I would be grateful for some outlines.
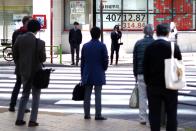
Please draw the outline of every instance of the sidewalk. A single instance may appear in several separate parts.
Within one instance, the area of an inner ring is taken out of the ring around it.
[[[79,114],[66,114],[43,112],[39,112],[38,117],[38,121],[40,125],[37,127],[31,127],[31,128],[26,125],[24,126],[15,126],[16,114],[18,113],[13,113],[5,111],[5,109],[3,109],[5,112],[0,113],[0,119],[1,117],[0,124],[0,131],[150,131],[149,125],[145,126],[141,125],[137,122],[130,120],[124,120],[108,118],[108,120],[102,121],[95,121],[93,116],[90,120],[85,120],[83,119],[83,115]],[[25,119],[27,123],[29,118],[29,113],[25,115],[24,121]],[[183,129],[178,129],[178,131],[186,131]],[[164,131],[164,129],[160,130]]]
[[[23,126],[15,126],[16,113],[4,112],[5,113],[0,113],[0,119],[1,117],[0,124],[0,131],[149,131],[149,127],[143,126],[141,125],[137,122],[125,120],[113,119],[108,118],[108,120],[104,121],[95,121],[93,116],[90,120],[85,120],[83,119],[83,115],[75,114],[68,114],[70,115],[62,114],[63,115],[55,114],[51,114],[39,113],[38,117],[38,121],[40,125],[37,127],[33,127],[29,128],[27,125]],[[25,116],[25,119],[28,123],[29,116],[29,114]]]

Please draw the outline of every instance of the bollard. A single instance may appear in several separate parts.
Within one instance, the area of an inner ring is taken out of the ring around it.
[[[59,44],[59,50],[60,60],[60,64],[62,64],[62,44]]]

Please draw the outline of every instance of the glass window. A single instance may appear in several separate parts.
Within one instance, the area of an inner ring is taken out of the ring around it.
[[[177,0],[179,1],[173,0],[171,1],[167,0],[163,1],[155,0],[154,5],[154,23],[155,27],[158,23],[162,23],[165,22],[169,23],[172,21],[174,21],[176,24],[178,30],[191,30],[195,29],[195,23],[194,25],[195,18],[193,13],[194,13],[193,9],[195,6],[195,1],[191,0],[186,1],[182,0]]]
[[[196,12],[195,13],[196,7],[195,2],[196,0],[142,0],[109,0],[105,1],[103,0],[103,26],[104,30],[111,30],[116,25],[120,25],[122,30],[142,30],[146,23],[153,24],[155,28],[159,23],[166,23],[175,22],[178,30],[195,30],[196,28],[196,22],[195,18]],[[96,25],[100,27],[100,0],[96,0]]]
[[[121,0],[108,0],[103,2],[103,28],[107,30],[108,29],[114,29],[112,28],[116,25],[121,25],[122,16],[121,11]],[[100,27],[100,0],[97,0],[96,3],[96,25]]]
[[[32,13],[32,1],[28,0],[27,1],[19,2],[11,0],[7,0],[5,1],[1,1],[0,4],[0,39],[11,39],[12,37],[12,33],[22,25],[22,23],[21,21],[24,15],[31,15]]]
[[[91,7],[90,0],[66,0],[64,1],[65,3],[65,15],[64,22],[65,20],[64,24],[65,30],[70,30],[68,29],[72,28],[73,24],[75,21],[79,22],[80,26],[81,24],[83,28],[87,26],[89,27],[90,13],[91,8],[88,7]]]
[[[133,1],[127,0],[117,0],[119,1],[113,0],[108,0],[103,2],[103,28],[107,30],[108,29],[114,29],[112,28],[116,25],[120,25],[122,30],[142,30],[145,25],[147,22],[147,17],[146,12],[147,8],[147,4],[146,0],[131,0]],[[100,0],[97,0],[96,3],[96,23],[99,27],[100,25]]]

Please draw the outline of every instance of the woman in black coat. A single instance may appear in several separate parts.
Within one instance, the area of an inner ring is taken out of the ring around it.
[[[120,30],[118,25],[115,25],[113,31],[111,33],[111,42],[112,40],[111,49],[111,54],[110,59],[111,57],[111,61],[110,65],[114,64],[113,63],[113,59],[114,51],[116,52],[116,66],[118,64],[119,52],[120,47],[119,43],[119,39],[121,39],[122,34]]]

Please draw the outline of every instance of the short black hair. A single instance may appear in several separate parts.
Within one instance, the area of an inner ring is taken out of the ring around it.
[[[169,34],[170,30],[170,25],[167,23],[161,23],[163,24],[158,24],[157,27],[156,32],[157,36],[167,36]]]
[[[27,22],[31,19],[33,18],[30,16],[24,16],[22,20],[23,25],[27,24],[25,23]]]
[[[115,29],[119,30],[119,25],[115,25],[114,27],[114,31]]]
[[[34,19],[33,19],[29,21],[27,26],[27,30],[34,33],[40,30],[41,29],[41,25],[40,22]]]
[[[99,39],[100,37],[101,31],[99,27],[93,27],[90,31],[92,39]]]
[[[79,25],[79,23],[75,21],[73,24],[75,25]]]

